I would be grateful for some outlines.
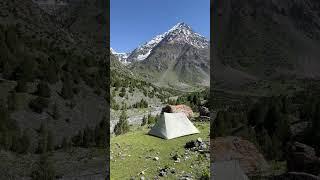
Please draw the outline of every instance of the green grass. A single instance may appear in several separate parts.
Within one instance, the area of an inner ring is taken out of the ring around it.
[[[181,155],[185,155],[185,151],[184,147],[185,143],[191,140],[195,140],[199,137],[206,141],[209,141],[209,123],[194,123],[201,133],[168,140],[167,140],[147,135],[149,129],[145,128],[140,128],[134,131],[132,131],[126,134],[111,138],[111,156],[112,158],[110,163],[111,173],[111,179],[114,180],[129,179],[133,177],[140,179],[139,173],[144,170],[145,174],[143,176],[148,179],[148,178],[152,179],[159,174],[159,168],[163,168],[167,166],[175,168],[176,172],[177,173],[168,175],[165,179],[179,179],[177,178],[188,173],[192,174],[193,178],[198,177],[204,171],[208,172],[210,167],[209,160],[205,158],[205,155],[197,153],[191,152],[187,155],[191,158],[185,160],[183,156],[180,163],[175,163],[170,154],[177,152]],[[155,161],[153,157],[159,157],[159,161]],[[147,158],[149,156],[152,158]]]

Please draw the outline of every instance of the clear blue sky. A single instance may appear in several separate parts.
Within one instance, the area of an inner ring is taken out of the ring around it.
[[[163,33],[179,22],[184,22],[193,28],[194,31],[210,39],[210,0],[110,0],[110,44],[113,49],[119,52],[129,52],[140,45],[150,40],[155,36]]]

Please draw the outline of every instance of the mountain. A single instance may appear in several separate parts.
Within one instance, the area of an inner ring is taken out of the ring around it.
[[[130,55],[130,53],[119,53],[117,52],[111,48],[110,49],[111,53],[116,56],[121,63],[126,64],[131,63],[127,61],[127,59]]]
[[[209,41],[204,37],[199,34],[194,32],[191,27],[184,23],[178,23],[168,31],[155,37],[151,40],[143,45],[135,49],[126,60],[133,63],[129,65],[131,69],[139,73],[150,82],[157,82],[156,85],[180,88],[184,88],[188,89],[193,86],[209,86],[209,72],[210,67],[209,52]]]
[[[158,35],[148,42],[141,46],[135,49],[128,58],[128,62],[140,61],[144,60],[149,56],[151,52],[158,44],[166,42],[167,43],[172,44],[174,43],[184,45],[184,44],[188,44],[193,46],[197,48],[208,48],[209,46],[209,41],[204,37],[194,32],[193,31],[190,26],[189,26],[185,23],[182,22],[177,24],[168,31],[160,35]]]
[[[50,13],[31,0],[1,0],[0,6],[0,105],[1,127],[0,136],[10,139],[15,138],[20,140],[23,132],[24,142],[29,142],[19,150],[15,147],[22,141],[12,141],[3,149],[4,140],[0,142],[3,165],[0,168],[0,179],[6,179],[10,176],[14,179],[29,179],[34,170],[32,164],[38,161],[39,154],[49,152],[52,156],[48,157],[52,163],[57,176],[75,178],[87,174],[98,173],[97,176],[105,176],[105,153],[96,154],[94,150],[99,143],[95,142],[88,146],[75,141],[79,134],[100,129],[104,137],[97,134],[101,139],[100,148],[104,147],[103,141],[107,142],[108,104],[107,100],[108,90],[108,62],[106,58],[105,45],[103,49],[97,37],[104,37],[105,33],[97,34],[97,36],[91,36],[85,33],[84,29],[90,31],[103,24],[93,21],[91,27],[80,28],[69,28],[61,21],[60,17]],[[72,159],[78,156],[85,157],[84,153],[93,154],[96,159],[90,167]],[[71,154],[61,151],[62,144],[71,144],[75,151]],[[87,13],[86,19],[96,19],[95,13]],[[71,168],[60,163],[62,158]],[[50,136],[48,146],[45,139]],[[81,14],[75,14],[74,17],[81,17]],[[13,171],[6,171],[7,166]],[[84,7],[81,12],[87,12]],[[18,164],[24,164],[23,168]],[[98,7],[93,5],[88,7]]]
[[[276,0],[272,1],[248,0],[242,1],[228,0],[224,1],[214,2],[213,9],[213,37],[214,41],[213,48],[214,58],[213,65],[216,69],[213,72],[214,81],[217,87],[226,88],[242,89],[249,84],[265,81],[274,81],[278,79],[286,80],[299,79],[320,79],[320,53],[319,49],[320,41],[320,4],[318,1],[304,0]]]

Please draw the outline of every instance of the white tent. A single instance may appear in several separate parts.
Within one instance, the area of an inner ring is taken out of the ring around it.
[[[199,131],[191,122],[184,113],[166,113],[164,112],[160,117],[157,122],[154,126],[149,132],[150,135],[152,135],[160,137],[166,139],[171,139],[183,136],[192,134],[199,133]]]

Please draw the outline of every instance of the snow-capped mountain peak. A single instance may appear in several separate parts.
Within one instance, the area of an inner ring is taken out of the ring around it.
[[[130,53],[120,53],[116,52],[113,48],[110,48],[111,53],[115,55],[118,59],[118,60],[124,64],[126,64],[131,63],[127,61],[128,56],[129,58]]]
[[[181,23],[178,23],[166,32],[162,34],[156,36],[152,39],[151,40],[135,49],[128,58],[129,63],[130,62],[135,61],[140,61],[144,60],[149,56],[152,51],[159,43],[163,42],[181,44],[188,44],[193,46],[197,48],[205,48],[209,47],[209,41],[204,37],[199,34],[194,32],[190,26],[183,22],[179,22]]]

